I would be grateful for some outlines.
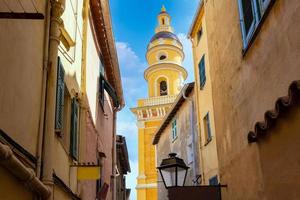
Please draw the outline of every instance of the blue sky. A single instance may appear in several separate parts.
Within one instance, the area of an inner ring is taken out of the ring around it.
[[[193,17],[197,7],[199,0],[110,0],[110,4],[114,34],[121,72],[124,96],[126,105],[121,112],[118,113],[117,130],[117,134],[124,135],[126,138],[131,168],[131,172],[127,177],[127,187],[131,188],[131,200],[136,200],[136,178],[138,174],[138,153],[137,151],[138,145],[137,141],[138,137],[137,133],[136,120],[133,114],[131,113],[130,108],[135,107],[137,99],[147,97],[147,83],[143,77],[143,73],[147,66],[147,63],[145,58],[146,48],[151,38],[154,34],[154,30],[157,24],[157,16],[162,6],[165,5],[167,12],[171,15],[173,28],[183,44],[185,53],[185,60],[183,64],[189,73],[188,79],[185,82],[190,82],[194,80],[192,55],[190,42],[186,36],[192,22]]]

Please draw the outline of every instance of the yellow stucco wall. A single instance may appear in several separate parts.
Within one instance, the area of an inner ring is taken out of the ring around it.
[[[178,94],[180,90],[179,85],[180,74],[177,70],[169,69],[161,69],[151,73],[151,74],[148,79],[148,93],[149,97],[159,96],[159,85],[160,81],[164,80],[167,82],[168,88],[168,95],[173,95]]]
[[[0,61],[1,65],[0,70],[0,84],[2,89],[0,91],[0,128],[4,130],[9,136],[33,155],[36,155],[37,149],[40,114],[41,102],[42,80],[44,64],[43,61],[44,37],[45,33],[44,28],[45,24],[43,20],[23,20],[1,19],[0,22],[0,42],[1,46],[0,51]],[[40,9],[41,13],[45,14],[45,1],[38,1],[37,5]],[[17,2],[12,2],[12,4],[17,4]]]
[[[199,131],[200,148],[200,152],[201,162],[200,160],[203,181],[201,182],[204,184],[208,184],[210,178],[218,174],[218,163],[215,128],[214,115],[211,80],[210,75],[210,66],[207,42],[207,32],[206,25],[205,21],[204,8],[202,7],[200,14],[196,21],[196,26],[191,37],[192,37],[193,51],[194,68],[196,92],[196,99],[197,115]],[[198,65],[203,55],[205,58],[205,65],[206,81],[204,87],[200,90],[200,82],[199,69]],[[208,144],[205,138],[205,125],[203,120],[207,113],[209,113],[210,125],[212,135],[212,139]],[[199,41],[197,37],[197,32],[202,28],[202,35]]]
[[[277,149],[268,155],[273,147],[265,147],[262,153],[266,153],[265,158],[269,165],[264,170],[271,169],[265,175],[261,170],[258,146],[262,143],[249,144],[247,138],[248,133],[253,130],[256,122],[263,120],[266,111],[274,108],[275,101],[280,97],[287,95],[287,90],[292,81],[299,79],[300,69],[300,43],[299,32],[300,2],[296,0],[291,1],[276,1],[262,21],[256,35],[251,42],[248,51],[244,54],[239,12],[238,1],[205,1],[205,10],[206,32],[208,40],[209,61],[215,112],[215,124],[217,139],[219,167],[219,171],[222,182],[228,184],[228,188],[222,191],[222,199],[229,200],[252,199],[274,199],[276,194],[269,191],[271,196],[265,196],[266,183],[263,182],[263,177],[272,174],[274,168],[270,169],[269,166],[274,167],[271,163],[282,157],[275,152],[286,153]],[[280,144],[280,148],[289,146],[289,151],[294,148],[295,140],[291,140],[293,144],[289,145],[289,138],[294,137],[290,129],[282,133],[288,138]],[[281,133],[271,134],[273,139],[266,139],[266,143],[275,144],[280,140]],[[289,159],[298,159],[291,153],[287,153],[287,162],[280,160],[278,164],[286,163],[290,164]],[[291,119],[287,119],[287,127],[291,128],[292,123]],[[291,168],[278,167],[277,172],[281,170],[286,171]],[[286,176],[280,171],[276,178]]]
[[[24,187],[24,184],[18,180],[18,179],[13,176],[4,168],[0,166],[0,199],[7,200],[21,200],[19,199],[26,200],[30,200],[34,199],[34,195],[33,194],[28,188]]]
[[[157,192],[156,188],[147,188],[150,187],[155,187],[157,182],[157,178],[155,156],[155,149],[152,144],[152,140],[154,132],[159,125],[161,120],[156,120],[154,121],[150,121],[144,122],[144,127],[138,129],[138,136],[139,168],[139,176],[137,180],[138,185],[137,188],[137,194],[138,200],[147,200],[145,199],[153,200],[157,199]],[[146,188],[139,188],[139,184],[142,187]]]
[[[176,46],[178,45],[176,43],[174,46],[174,40],[172,40],[163,39],[161,43],[161,44],[158,45],[149,49],[147,55],[146,55],[149,66],[161,62],[158,57],[162,54],[166,55],[168,63],[169,62],[173,62],[181,65],[183,58],[182,48]],[[171,42],[172,41],[173,41],[173,43]]]

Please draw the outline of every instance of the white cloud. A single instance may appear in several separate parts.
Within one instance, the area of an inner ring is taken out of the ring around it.
[[[185,54],[185,58],[183,64],[184,68],[188,71],[188,77],[186,81],[187,82],[193,82],[194,80],[194,72],[192,52],[192,45],[190,41],[187,37],[187,35],[183,33],[182,33],[177,34],[177,35],[183,46],[183,49]]]
[[[131,69],[144,70],[146,63],[143,63],[140,59],[132,49],[128,43],[124,42],[116,42],[116,47],[118,55],[119,63],[120,61],[121,69],[124,67],[127,69]]]
[[[118,122],[117,130],[118,134],[122,134],[124,135],[128,138],[131,137],[129,138],[135,137],[136,139],[137,135],[137,127],[135,123],[135,119],[131,120],[133,121],[125,121],[123,120]]]

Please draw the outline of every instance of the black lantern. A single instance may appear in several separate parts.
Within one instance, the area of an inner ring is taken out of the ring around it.
[[[156,169],[160,169],[159,170],[165,186],[167,188],[180,186],[184,186],[185,181],[187,173],[187,171],[189,167],[184,163],[183,159],[176,157],[177,154],[175,153],[170,153],[168,158],[162,160],[161,165]]]

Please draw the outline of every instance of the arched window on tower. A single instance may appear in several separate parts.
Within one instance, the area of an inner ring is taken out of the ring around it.
[[[167,85],[166,81],[161,81],[160,84],[160,96],[164,96],[167,95],[168,92],[167,91],[168,87],[167,89]]]
[[[166,24],[165,23],[165,21],[163,17],[162,19],[162,25]]]

